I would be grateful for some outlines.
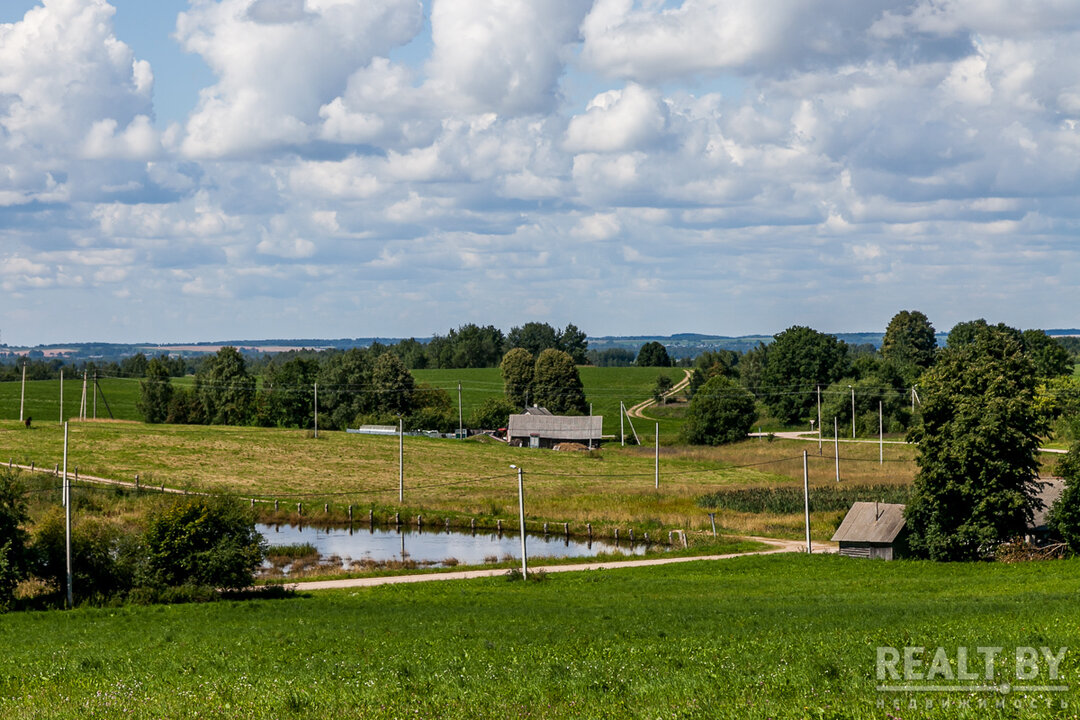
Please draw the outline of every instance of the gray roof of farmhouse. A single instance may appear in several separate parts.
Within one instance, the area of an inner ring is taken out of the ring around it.
[[[901,504],[893,504],[866,502],[855,502],[832,538],[834,542],[855,542],[892,543],[906,524],[903,515],[905,506]],[[1044,507],[1035,510],[1031,528],[1036,529],[1045,526],[1050,507],[1060,496],[1063,490],[1063,480],[1056,478],[1042,479],[1038,496]]]
[[[600,440],[602,433],[602,416],[564,416],[517,414],[509,416],[508,433],[509,437],[526,437],[535,436],[554,439],[589,439]]]
[[[834,542],[852,542],[893,543],[905,525],[904,504],[893,504],[869,502],[855,502],[831,539]]]

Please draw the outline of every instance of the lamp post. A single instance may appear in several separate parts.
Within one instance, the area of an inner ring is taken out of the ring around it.
[[[524,510],[523,469],[511,463],[510,468],[517,471],[519,498],[519,524],[521,543],[521,549],[522,573],[523,579],[527,579],[527,562],[526,539],[525,517]]]

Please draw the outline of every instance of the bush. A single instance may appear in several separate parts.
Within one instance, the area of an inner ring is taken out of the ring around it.
[[[750,392],[724,376],[715,376],[704,384],[694,396],[690,404],[682,433],[689,444],[719,445],[744,439],[751,428],[757,416],[754,397]]]
[[[495,429],[507,427],[509,416],[518,412],[518,407],[503,397],[489,397],[478,407],[473,410],[469,419],[469,427],[480,429]]]
[[[8,610],[13,600],[16,586],[26,575],[29,565],[29,557],[28,536],[23,526],[28,520],[27,506],[24,498],[24,488],[16,473],[5,468],[0,474],[0,611]]]
[[[73,580],[73,595],[80,600],[102,603],[113,596],[126,594],[134,585],[144,559],[140,537],[127,531],[117,524],[94,518],[83,518],[73,525],[71,543]],[[63,508],[54,508],[37,525],[34,536],[34,547],[38,557],[37,576],[54,584],[61,596],[66,593],[65,519]]]
[[[256,529],[253,513],[236,498],[222,497],[187,498],[151,516],[145,538],[151,582],[163,586],[196,585],[237,589],[250,585],[265,553],[265,542]]]

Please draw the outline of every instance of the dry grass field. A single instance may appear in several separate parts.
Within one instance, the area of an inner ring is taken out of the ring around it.
[[[82,474],[129,481],[139,474],[142,485],[237,493],[270,501],[277,499],[292,509],[297,501],[321,511],[324,502],[343,509],[349,503],[365,514],[369,506],[388,513],[516,518],[516,475],[510,463],[525,468],[528,516],[537,522],[572,523],[579,532],[586,521],[600,529],[625,523],[641,527],[705,529],[710,521],[696,499],[717,490],[802,483],[802,450],[808,450],[811,486],[836,483],[832,444],[824,444],[819,457],[816,442],[756,439],[718,448],[660,447],[660,491],[655,490],[653,447],[621,448],[615,442],[592,454],[516,448],[478,439],[463,441],[408,437],[404,441],[405,503],[398,505],[398,439],[323,431],[317,441],[304,431],[238,427],[177,426],[98,421],[71,424],[69,466]],[[913,448],[886,444],[886,463],[878,465],[876,444],[840,443],[841,483],[856,485],[909,483],[914,473]],[[0,422],[0,459],[50,468],[62,461],[62,428],[57,424],[43,424],[28,430],[14,422]],[[721,511],[716,520],[722,529],[740,533],[798,537],[802,531],[802,517]],[[840,518],[836,513],[814,513],[814,536],[828,537]]]

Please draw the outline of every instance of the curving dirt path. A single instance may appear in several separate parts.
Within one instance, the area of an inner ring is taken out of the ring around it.
[[[627,410],[628,415],[633,418],[650,419],[643,414],[643,410],[655,404],[657,400],[650,398],[635,405]],[[665,397],[672,397],[686,388],[689,384],[692,374],[692,370],[684,369],[685,376],[668,391],[665,393]]]

